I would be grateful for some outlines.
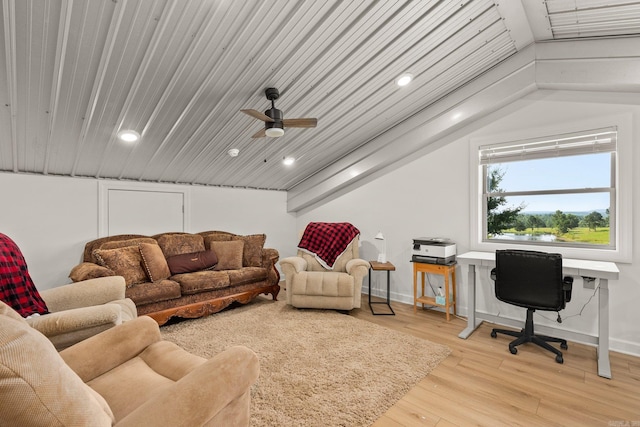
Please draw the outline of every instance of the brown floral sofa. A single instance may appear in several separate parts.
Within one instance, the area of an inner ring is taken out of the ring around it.
[[[136,304],[138,315],[148,315],[162,325],[172,317],[195,318],[220,311],[234,302],[246,304],[261,293],[270,294],[276,299],[280,288],[279,284],[280,276],[275,266],[279,256],[277,250],[263,247],[266,239],[264,234],[242,236],[222,231],[206,231],[198,233],[164,233],[153,236],[136,235],[132,234],[104,237],[86,243],[82,262],[71,270],[69,277],[75,282],[92,278],[118,275],[124,277],[127,286],[125,294]]]

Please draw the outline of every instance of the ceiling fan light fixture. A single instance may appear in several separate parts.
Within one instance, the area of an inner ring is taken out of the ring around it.
[[[401,87],[407,86],[413,79],[413,75],[409,73],[405,73],[401,75],[395,80],[396,84]]]
[[[284,131],[282,128],[276,127],[270,127],[265,130],[265,133],[267,137],[271,137],[273,138],[280,137],[284,135]]]
[[[117,135],[119,139],[125,142],[135,142],[140,139],[140,134],[137,132],[133,130],[121,130]]]

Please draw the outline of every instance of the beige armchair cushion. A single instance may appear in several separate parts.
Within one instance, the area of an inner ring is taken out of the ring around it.
[[[0,395],[0,426],[111,426],[115,419],[104,399],[88,387],[64,362],[48,339],[30,326],[6,304],[0,302]]]

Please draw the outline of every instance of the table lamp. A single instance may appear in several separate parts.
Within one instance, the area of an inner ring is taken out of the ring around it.
[[[378,256],[378,257],[377,261],[381,263],[386,263],[386,242],[384,236],[380,230],[375,237],[374,238],[374,239],[383,241],[383,247],[382,251]]]

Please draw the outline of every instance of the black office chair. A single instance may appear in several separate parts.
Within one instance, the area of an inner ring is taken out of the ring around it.
[[[562,258],[560,254],[521,250],[496,250],[496,266],[491,272],[491,277],[495,282],[495,295],[500,300],[518,306],[527,308],[527,313],[525,327],[520,332],[501,329],[493,329],[490,335],[494,338],[500,333],[518,338],[509,343],[509,349],[512,354],[516,354],[518,345],[529,342],[534,343],[556,354],[556,362],[563,363],[563,356],[561,351],[551,346],[548,342],[560,343],[562,349],[568,349],[566,340],[547,336],[534,334],[533,319],[534,310],[554,311],[559,312],[570,301],[573,277],[562,277]],[[558,313],[558,322],[562,321]]]

